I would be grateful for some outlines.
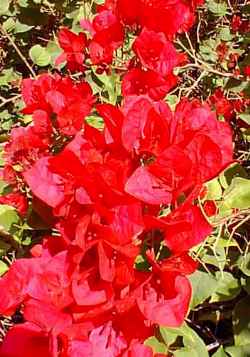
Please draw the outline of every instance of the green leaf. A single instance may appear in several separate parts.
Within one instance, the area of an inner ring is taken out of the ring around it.
[[[61,50],[57,43],[54,41],[49,41],[47,45],[46,49],[48,53],[51,57],[52,63],[54,63],[56,58],[58,57],[61,52]]]
[[[176,335],[176,337],[181,336],[183,339],[184,348],[180,349],[180,350],[175,352],[174,355],[176,357],[183,356],[189,356],[191,357],[191,351],[192,353],[192,357],[209,357],[206,346],[203,341],[193,329],[189,327],[185,322],[181,327],[177,328],[166,328],[161,327],[160,330],[162,336],[165,341],[165,337],[169,332]],[[164,335],[164,331],[165,331],[165,335]]]
[[[248,176],[246,170],[240,165],[238,164],[234,164],[229,167],[222,173],[220,174],[219,179],[221,186],[225,189],[230,185],[234,177],[238,177],[247,178]]]
[[[222,346],[211,356],[214,357],[228,357],[224,350]]]
[[[33,63],[41,67],[47,66],[49,65],[51,61],[51,57],[45,48],[39,45],[35,45],[30,49],[29,53],[31,60],[32,58]]]
[[[226,90],[230,90],[230,91],[235,93],[239,93],[244,90],[246,89],[249,84],[248,81],[239,80],[235,78],[230,78],[227,82],[227,83],[224,89]]]
[[[4,22],[2,26],[6,32],[10,32],[14,30],[15,28],[16,23],[15,22],[13,19],[14,18],[9,18],[5,21]]]
[[[175,351],[173,355],[175,356],[173,357],[198,357],[196,350],[191,348],[185,347],[179,350]]]
[[[168,350],[167,346],[163,343],[158,340],[155,336],[152,336],[145,340],[144,343],[145,345],[151,347],[155,355],[156,354],[158,353],[167,354]]]
[[[91,115],[85,118],[86,121],[89,125],[101,130],[104,128],[104,122],[102,118],[96,115]]]
[[[17,20],[15,24],[14,34],[15,33],[24,33],[31,30],[34,26],[30,26],[26,24],[22,23]]]
[[[245,255],[240,256],[237,262],[238,267],[246,276],[250,277],[250,252]]]
[[[80,28],[79,27],[79,23],[81,19],[85,17],[85,14],[86,10],[84,6],[82,6],[84,5],[80,6],[78,10],[75,13],[72,18],[73,18],[72,29],[72,31],[74,31],[78,32],[82,29]]]
[[[5,191],[9,186],[9,184],[2,180],[0,180],[0,195],[3,195]]]
[[[250,344],[243,346],[236,346],[228,347],[225,349],[228,354],[232,357],[249,357],[250,355]]]
[[[192,299],[190,307],[192,309],[203,302],[213,294],[216,289],[217,285],[217,280],[212,276],[205,272],[200,271],[196,271],[188,278],[190,279],[192,286]]]
[[[176,340],[178,336],[178,332],[176,330],[168,328],[162,327],[160,327],[160,333],[163,339],[167,346],[171,346]]]
[[[183,328],[182,326],[182,331],[184,332],[183,337],[183,342],[186,348],[187,347],[188,347],[194,350],[197,354],[197,356],[199,356],[208,357],[209,355],[205,344],[203,341],[194,330],[191,329],[188,325],[184,324]]]
[[[221,40],[226,41],[231,41],[232,39],[232,35],[230,31],[230,28],[228,27],[221,27],[219,31],[219,34],[218,35]]]
[[[244,290],[250,295],[250,277],[242,277],[241,280],[241,284]]]
[[[165,99],[168,104],[173,111],[174,111],[177,104],[179,100],[178,96],[176,95],[167,95]]]
[[[13,225],[13,224],[17,224],[19,221],[20,220],[16,210],[12,207],[7,205],[0,205],[0,229],[2,229],[7,232],[10,232]]]
[[[220,237],[218,243],[218,247],[226,248],[231,247],[238,247],[238,245],[234,238],[229,240],[227,235],[226,237],[225,235],[225,237]]]
[[[28,236],[30,237],[26,237],[23,241],[22,239],[22,245],[27,246],[29,246],[32,242],[32,237]]]
[[[224,247],[219,246],[221,243],[221,239],[219,239],[218,244],[213,246],[212,249],[209,248],[206,254],[202,256],[202,260],[205,264],[209,264],[215,266],[221,271],[224,269],[225,265],[227,260]]]
[[[28,1],[29,0],[18,0],[18,4],[20,7],[24,7],[25,8],[29,6]]]
[[[241,114],[240,114],[237,116],[247,124],[250,125],[250,114],[248,113],[243,113]]]
[[[142,271],[148,271],[150,267],[150,265],[147,260],[143,255],[138,255],[135,260],[135,265],[137,270]]]
[[[10,3],[10,0],[1,0],[0,3],[0,16],[3,15],[4,15],[8,12]]]
[[[232,181],[230,186],[225,190],[223,197],[223,202],[221,207],[219,208],[224,209],[234,209],[232,208],[246,209],[250,207],[250,180],[243,178],[239,177],[235,177]]]
[[[222,275],[220,272],[216,272],[216,277],[218,280],[218,282],[216,290],[213,294],[210,301],[211,302],[225,301],[230,300],[236,297],[239,293],[241,289],[240,283],[236,278],[235,279],[231,273],[225,272],[224,271]]]
[[[213,0],[208,0],[207,3],[207,4],[209,11],[213,13],[213,15],[220,17],[225,16],[227,13],[227,4],[224,2],[219,3]]]
[[[0,77],[0,86],[9,86],[9,83],[16,80],[20,78],[20,76],[12,69],[14,68],[9,68],[11,69],[5,69],[1,72]]]
[[[239,301],[236,305],[233,312],[233,323],[234,335],[235,345],[242,346],[247,345],[250,341],[250,296],[247,296]]]
[[[207,196],[206,194],[206,199],[209,200],[217,200],[221,199],[222,193],[222,188],[220,184],[218,179],[217,178],[210,181],[206,184],[208,191]]]
[[[120,85],[119,76],[113,73],[114,74],[108,75],[103,75],[105,74],[100,75],[96,75],[99,80],[104,84],[104,91],[105,89],[108,93],[109,98],[108,102],[112,103],[110,104],[115,104],[117,100],[117,98],[120,94]]]
[[[215,50],[220,41],[213,39],[209,39],[204,41],[203,41],[199,48],[200,52],[200,54],[205,61],[214,63],[217,61],[218,57],[217,53]]]
[[[7,270],[8,272],[8,268],[7,264],[6,264],[2,261],[0,259],[0,276],[2,276]]]
[[[23,33],[28,31],[34,27],[35,26],[31,26],[22,23],[18,20],[15,21],[14,19],[10,17],[3,23],[3,28],[8,32],[12,32],[16,34],[19,33]]]
[[[11,245],[3,241],[0,241],[0,256],[2,256],[6,254],[7,252],[11,247]]]

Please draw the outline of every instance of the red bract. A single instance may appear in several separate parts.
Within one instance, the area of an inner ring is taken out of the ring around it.
[[[225,119],[230,121],[232,118],[234,114],[234,108],[232,103],[224,96],[223,91],[219,88],[217,89],[216,89],[212,96],[209,97],[209,102],[215,109],[218,115],[221,115],[225,117]]]
[[[123,110],[125,116],[122,132],[124,146],[130,151],[135,151],[140,155],[143,165],[134,172],[126,183],[125,190],[138,199],[150,204],[170,203],[172,198],[176,199],[180,194],[211,179],[232,162],[232,141],[230,128],[226,123],[218,122],[207,106],[202,107],[199,103],[194,104],[184,101],[179,104],[174,117],[165,103],[155,103],[145,96],[127,97]]]
[[[26,323],[12,327],[6,336],[3,343],[0,347],[0,353],[1,357],[16,357],[20,356],[33,357],[36,355],[38,357],[52,357],[52,354],[50,352],[48,335],[42,331],[39,327],[31,323],[27,322]]]
[[[116,150],[121,150],[121,148],[123,152],[122,143],[122,137],[121,139],[123,120],[124,120],[122,112],[116,107],[110,104],[100,104],[96,106],[96,108],[98,112],[103,119],[105,123],[104,134],[106,143],[112,145],[116,147]]]
[[[165,326],[176,327],[181,325],[187,313],[191,295],[191,287],[190,283],[186,277],[176,275],[172,273],[164,272],[143,287],[143,296],[138,299],[138,306],[145,317],[153,323],[156,323]]]
[[[39,305],[47,303],[48,313],[52,318],[52,312],[53,308],[60,318],[60,309],[70,304],[72,300],[67,289],[69,286],[69,281],[70,275],[67,275],[66,271],[69,266],[70,268],[70,260],[68,259],[67,252],[62,252],[54,257],[47,257],[19,260],[13,264],[9,272],[0,282],[2,287],[11,286],[6,295],[6,298],[1,301],[0,310],[2,314],[7,314],[11,311],[15,311],[20,304],[25,301],[29,305],[24,305],[28,312],[28,307],[31,303],[39,312]],[[40,321],[40,326],[44,321],[44,324],[50,324],[49,319],[44,316],[38,314],[31,316],[30,321],[35,318],[34,322]],[[51,323],[50,328],[55,327],[53,323]],[[65,323],[65,316],[62,322]]]
[[[245,67],[244,68],[244,72],[245,76],[250,77],[250,65],[249,65]]]
[[[208,217],[213,216],[217,213],[217,207],[214,201],[210,200],[204,202],[203,208],[205,212]]]
[[[240,16],[236,15],[234,15],[232,19],[231,26],[232,30],[234,31],[232,32],[237,32],[240,28],[242,24],[242,20]]]
[[[203,0],[194,1],[178,0],[173,1],[165,0],[160,1],[156,0],[149,1],[147,0],[137,0],[132,3],[127,0],[106,0],[105,4],[106,8],[112,9],[119,17],[124,24],[129,25],[139,25],[142,27],[146,27],[157,32],[163,32],[170,39],[178,32],[187,31],[192,25],[194,21],[194,11],[197,6],[203,4]]]
[[[82,128],[84,119],[89,113],[93,104],[93,100],[92,91],[89,85],[85,82],[75,83],[69,78],[63,78],[58,75],[51,75],[43,74],[35,80],[29,79],[23,80],[22,87],[22,93],[24,101],[26,105],[23,112],[27,114],[32,114],[36,117],[38,109],[40,115],[46,115],[46,112],[54,127],[59,130],[61,134],[70,135],[74,135]]]
[[[136,39],[133,45],[133,49],[138,57],[143,67],[147,69],[155,71],[163,77],[165,77],[171,74],[173,69],[178,65],[179,61],[178,53],[171,42],[166,40],[166,36],[162,33],[158,33],[144,29],[143,29],[140,35]]]
[[[31,169],[24,173],[24,177],[26,181],[31,189],[39,199],[46,202],[50,207],[55,207],[62,202],[64,197],[62,183],[62,179],[58,175],[51,173],[48,169],[48,162],[49,164],[48,158],[44,157],[35,163]]]
[[[192,103],[184,100],[176,107],[175,119],[176,125],[174,142],[180,146],[186,146],[185,150],[189,157],[195,165],[194,167],[196,171],[192,174],[196,176],[198,181],[206,181],[216,176],[222,170],[232,162],[233,151],[232,140],[232,133],[229,125],[226,123],[218,121],[207,105],[202,106],[200,103],[194,102]]]
[[[171,257],[160,262],[160,270],[164,272],[165,271],[176,272],[184,275],[188,275],[194,273],[197,268],[199,264],[195,261],[185,252],[178,255],[174,255]]]
[[[76,71],[84,71],[85,67],[84,64],[86,53],[87,42],[87,38],[85,34],[81,33],[78,35],[74,33],[66,28],[62,28],[58,34],[58,41],[60,46],[63,50],[63,53],[57,57],[55,62],[57,66],[58,65],[66,61],[68,69],[73,72]]]
[[[26,196],[25,196],[22,194],[17,192],[13,192],[0,197],[0,204],[6,204],[12,206],[17,210],[20,215],[20,216],[24,216],[27,214],[28,206],[28,202]]]
[[[147,96],[132,96],[125,99],[122,110],[108,104],[97,105],[97,109],[107,126],[103,132],[85,125],[84,131],[79,133],[57,154],[44,156],[23,172],[23,177],[36,197],[52,208],[61,237],[51,237],[45,240],[43,245],[33,249],[34,258],[16,262],[0,282],[3,289],[10,285],[6,300],[2,301],[0,312],[8,314],[21,307],[25,319],[40,327],[44,333],[64,341],[56,347],[70,357],[82,350],[86,354],[110,353],[127,356],[136,350],[145,352],[140,343],[152,333],[152,325],[180,326],[187,314],[191,293],[191,287],[186,275],[193,272],[197,265],[187,256],[187,251],[204,240],[211,232],[211,227],[194,203],[204,182],[210,179],[232,161],[231,134],[227,124],[218,122],[206,106],[185,101],[178,105],[175,116],[165,102],[155,102]],[[156,231],[160,232],[158,239],[173,254],[170,258],[157,262],[152,254],[146,253],[148,264],[152,266],[152,271],[138,272],[135,268],[135,261],[149,233]],[[134,344],[132,337],[125,331],[128,327],[127,322],[131,317],[136,318],[140,333],[132,332],[138,341]],[[77,335],[71,341],[67,332],[71,327],[75,329],[77,324],[84,324],[84,337]],[[171,204],[177,208],[165,217],[158,218],[161,204]],[[96,346],[107,325],[112,343]],[[178,198],[182,195],[187,199],[178,207]],[[145,204],[157,207],[147,211]],[[111,327],[110,322],[114,323],[115,333]],[[95,326],[96,335],[91,335]],[[152,353],[147,348],[145,353]]]
[[[130,152],[135,151],[137,154],[148,153],[152,155],[156,155],[164,149],[169,143],[169,132],[170,122],[172,118],[172,114],[167,104],[163,102],[153,102],[148,96],[131,96],[125,98],[123,107],[124,121],[122,127],[122,139],[124,147]],[[148,158],[150,163],[150,155]]]
[[[76,356],[97,357],[101,356],[105,357],[114,356],[119,356],[125,350],[127,346],[126,342],[122,336],[116,333],[116,332],[112,327],[111,323],[101,326],[95,329],[90,333],[89,340],[85,342],[81,341],[73,341],[69,349],[69,356]]]
[[[201,210],[196,206],[192,206],[190,207],[185,205],[172,213],[164,219],[161,220],[166,223],[166,227],[162,227],[165,234],[165,240],[168,247],[171,251],[177,254],[183,253],[188,250],[202,242],[208,235],[212,233],[212,227],[206,220],[202,214]]]
[[[192,7],[185,1],[180,0],[176,1],[163,0],[163,1],[156,0],[150,1],[144,0],[140,0],[140,14],[139,12],[140,20],[140,24],[143,26],[158,32],[162,32],[171,39],[177,32],[186,31],[191,27],[194,21],[194,16]]]
[[[4,155],[6,162],[4,172],[7,168],[9,164],[12,171],[13,169],[12,165],[19,165],[19,171],[25,169],[35,162],[39,158],[48,152],[49,146],[51,141],[49,136],[46,136],[41,133],[37,133],[35,124],[30,126],[24,127],[13,128],[11,132],[10,139],[6,144],[4,148]]]
[[[91,60],[93,64],[107,64],[112,63],[113,55],[114,51],[122,45],[124,37],[123,27],[117,18],[112,11],[106,10],[96,15],[93,21],[92,25],[92,29],[93,37],[89,45],[89,51]]]
[[[164,79],[159,73],[149,70],[146,71],[138,68],[134,68],[127,73],[124,77],[122,83],[122,93],[124,96],[137,95],[148,94],[151,98],[155,100],[159,100],[164,98],[171,88],[175,86],[177,82],[176,76],[172,74],[167,75]]]
[[[170,186],[164,183],[158,178],[152,175],[147,169],[143,167],[139,167],[132,175],[129,179],[125,187],[126,191],[127,192],[136,198],[145,202],[152,205],[169,204],[172,200],[172,191]]]
[[[153,355],[153,353],[150,347],[146,346],[143,344],[136,341],[132,341],[131,345],[127,351],[121,356],[124,357],[152,357]],[[154,356],[156,356],[155,354]]]
[[[150,231],[155,229],[161,233],[161,236],[164,240],[167,247],[173,254],[182,257],[188,250],[201,243],[208,235],[212,233],[212,227],[205,218],[199,208],[191,204],[192,200],[196,197],[199,191],[195,191],[187,198],[185,203],[180,206],[165,217],[155,218],[149,215],[145,215],[145,226]],[[182,264],[184,267],[186,263],[183,260]],[[168,265],[171,261],[166,261]],[[189,274],[188,270],[185,274]]]
[[[49,166],[45,170],[45,157],[37,162],[31,170],[27,171],[24,175],[35,195],[52,207],[59,205],[57,211],[59,216],[65,216],[70,207],[74,202],[81,205],[88,205],[107,218],[108,210],[115,206],[133,202],[132,198],[125,194],[124,189],[124,184],[130,170],[130,162],[113,158],[106,155],[103,157],[100,151],[95,148],[92,143],[87,141],[79,134],[60,154],[54,157],[48,158],[48,162]],[[48,189],[46,193],[44,181],[47,181]],[[40,178],[38,182],[35,178],[37,174]],[[50,185],[47,178],[51,178]],[[41,186],[37,184],[41,180]],[[55,192],[57,197],[53,196]],[[52,195],[50,199],[50,192]]]

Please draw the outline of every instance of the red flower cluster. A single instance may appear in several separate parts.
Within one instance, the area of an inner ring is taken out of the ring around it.
[[[202,5],[204,1],[202,0],[194,0],[190,1],[182,0],[176,0],[172,1],[168,0],[136,0],[132,2],[128,0],[106,0],[105,5],[101,7],[101,9],[106,8],[111,9],[125,25],[145,27],[156,32],[163,32],[168,38],[172,39],[177,32],[188,31],[194,21],[194,11],[198,5]]]
[[[228,122],[232,122],[235,120],[237,112],[238,113],[244,113],[248,107],[250,103],[250,100],[244,96],[244,93],[239,94],[241,95],[240,99],[234,100],[228,99],[224,94],[221,88],[217,88],[214,92],[208,99],[208,103],[216,112],[218,116],[223,116]],[[239,126],[240,125],[242,124],[238,122]]]
[[[124,98],[121,106],[101,103],[92,94],[90,86],[86,82],[75,83],[69,78],[44,74],[33,80],[23,80],[22,93],[25,104],[24,113],[32,114],[33,121],[27,126],[13,129],[9,143],[5,147],[5,179],[18,189],[28,186],[33,195],[32,206],[58,233],[44,237],[42,242],[31,249],[32,257],[15,261],[8,272],[0,281],[0,288],[6,292],[0,302],[0,314],[11,315],[19,308],[26,322],[11,328],[0,348],[1,357],[39,356],[83,357],[153,357],[153,351],[142,342],[153,334],[158,325],[174,327],[181,325],[188,311],[191,294],[191,286],[187,276],[196,270],[197,264],[189,255],[189,250],[207,237],[212,229],[196,202],[204,183],[214,177],[232,161],[232,141],[230,128],[226,123],[218,121],[207,105],[194,101],[181,100],[173,114],[166,102],[161,101],[175,80],[173,69],[180,61],[180,56],[169,40],[176,32],[187,28],[193,20],[193,9],[199,2],[173,1],[135,1],[131,4],[119,0],[106,2],[91,24],[84,22],[93,37],[89,40],[82,34],[76,35],[64,29],[59,33],[59,42],[64,52],[56,62],[66,61],[70,70],[84,70],[89,59],[96,65],[112,62],[113,53],[124,39],[124,24],[145,26],[132,44],[138,63],[123,78],[122,89]],[[104,130],[98,130],[83,120],[94,109],[104,121]],[[169,20],[161,21],[161,16],[167,15]],[[14,206],[19,207],[14,198]]]
[[[106,0],[105,5],[99,6],[98,11],[92,22],[85,20],[81,21],[82,28],[89,33],[89,40],[83,32],[77,35],[66,29],[62,29],[59,34],[59,44],[63,51],[56,61],[56,65],[66,61],[68,69],[72,71],[85,70],[90,64],[99,66],[97,73],[107,70],[107,65],[112,63],[115,51],[123,44],[127,32],[127,28],[138,31],[142,30],[141,34],[137,37],[133,45],[133,49],[139,60],[138,64],[129,71],[124,77],[122,88],[123,95],[147,94],[156,100],[164,98],[166,94],[178,82],[173,72],[173,68],[185,59],[178,54],[170,41],[178,32],[187,31],[194,22],[194,11],[197,6],[202,4],[203,0],[187,2],[186,0],[170,1],[156,1],[137,0],[132,3],[125,0]]]
[[[85,67],[83,65],[86,55],[85,50],[87,46],[87,38],[85,34],[81,33],[77,35],[70,31],[66,27],[59,32],[58,38],[59,46],[63,49],[63,53],[56,59],[56,66],[66,61],[68,67],[71,72],[77,71],[84,71]]]
[[[200,242],[211,232],[211,228],[194,202],[204,182],[216,175],[232,160],[231,136],[229,127],[224,123],[218,121],[208,108],[197,103],[181,102],[173,115],[165,102],[153,102],[148,96],[131,96],[125,98],[121,109],[108,104],[98,104],[96,108],[105,121],[105,128],[103,133],[85,123],[84,131],[79,133],[57,154],[48,153],[46,148],[39,159],[29,167],[25,165],[22,175],[34,195],[48,207],[47,212],[52,209],[56,227],[61,235],[47,237],[42,244],[33,248],[33,258],[17,260],[0,282],[0,287],[8,291],[0,304],[0,313],[11,314],[21,305],[26,323],[12,329],[2,346],[2,350],[13,348],[12,339],[17,339],[26,331],[27,345],[32,345],[37,338],[44,343],[41,351],[47,348],[47,355],[74,356],[78,354],[84,356],[129,356],[138,349],[142,356],[148,348],[138,344],[151,335],[156,324],[167,326],[179,326],[187,314],[191,293],[190,284],[186,276],[195,270],[196,264],[188,255],[188,250]],[[37,105],[32,96],[33,90],[42,81],[42,77],[30,83],[29,92],[25,85],[22,93]],[[9,141],[7,152],[12,147],[11,159],[16,157],[17,152],[13,150],[14,141]],[[161,211],[167,206],[176,207],[166,217]],[[138,256],[147,267],[141,272]],[[178,204],[180,197],[187,197],[183,204]],[[48,99],[49,87],[43,95]],[[46,76],[46,80],[54,81],[53,77]],[[27,129],[33,129],[36,124],[31,124]],[[129,324],[134,321],[135,331]],[[46,109],[51,111],[51,103]],[[40,105],[45,99],[41,96]]]
[[[168,41],[163,33],[158,33],[144,29],[134,42],[133,49],[138,58],[139,62],[138,66],[132,69],[124,76],[122,84],[122,92],[124,96],[136,94],[137,95],[144,94],[148,94],[151,98],[156,100],[163,99],[170,89],[177,83],[176,76],[173,75],[173,69],[181,62],[181,56],[176,51],[172,43]]]

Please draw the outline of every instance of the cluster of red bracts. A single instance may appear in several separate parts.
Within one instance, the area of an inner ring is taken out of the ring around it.
[[[173,113],[165,102],[161,101],[169,89],[168,85],[174,68],[179,62],[179,56],[169,39],[178,31],[190,26],[195,2],[190,5],[185,1],[138,1],[128,5],[128,1],[107,2],[90,24],[85,23],[93,37],[90,42],[84,34],[76,35],[64,29],[59,35],[59,42],[64,51],[57,62],[66,61],[71,70],[84,70],[88,55],[93,63],[109,63],[114,51],[123,40],[124,26],[145,26],[134,41],[133,48],[139,64],[123,77],[123,98],[121,106],[99,103],[88,84],[56,75],[43,74],[36,79],[24,79],[21,92],[25,103],[24,113],[32,115],[33,121],[28,126],[14,128],[5,150],[6,163],[3,174],[6,180],[14,186],[14,192],[9,200],[23,215],[25,204],[17,189],[28,187],[33,195],[32,208],[58,233],[44,238],[42,242],[31,249],[32,257],[15,261],[8,272],[0,281],[0,289],[5,292],[0,302],[0,314],[9,316],[19,309],[23,315],[25,322],[10,329],[0,348],[0,357],[152,357],[153,351],[143,344],[144,340],[153,335],[157,326],[179,327],[187,316],[191,295],[191,286],[187,276],[196,270],[198,264],[189,256],[189,250],[204,240],[213,230],[203,215],[197,201],[204,183],[211,179],[232,162],[232,141],[230,128],[225,122],[219,122],[208,106],[195,101],[182,100]],[[104,120],[104,130],[98,130],[83,120],[93,110]],[[167,3],[164,15],[171,13],[171,22],[155,17],[163,3]],[[177,22],[174,27],[172,14]]]

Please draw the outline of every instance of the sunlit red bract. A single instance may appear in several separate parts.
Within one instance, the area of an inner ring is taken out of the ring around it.
[[[159,326],[177,327],[181,325],[188,313],[192,291],[188,276],[196,270],[197,264],[189,254],[190,249],[201,243],[213,230],[197,201],[204,184],[215,177],[232,161],[232,138],[229,124],[219,121],[208,104],[184,99],[172,111],[163,99],[178,82],[173,70],[180,65],[182,58],[171,41],[177,33],[188,30],[195,20],[194,10],[203,1],[136,1],[112,0],[99,7],[93,19],[80,21],[84,32],[76,34],[63,27],[59,32],[58,41],[63,53],[56,60],[57,65],[66,65],[69,72],[85,71],[89,68],[112,70],[112,63],[130,30],[136,35],[131,50],[133,58],[127,70],[120,72],[122,84],[122,98],[111,104],[94,94],[87,80],[74,80],[67,75],[40,74],[36,79],[25,78],[22,83],[22,94],[25,106],[22,112],[32,116],[32,121],[25,127],[20,126],[12,129],[9,142],[5,146],[5,165],[3,176],[12,186],[13,192],[1,197],[0,203],[14,206],[22,217],[27,216],[28,204],[48,225],[49,234],[31,248],[31,257],[16,260],[0,281],[0,290],[6,292],[0,302],[0,314],[11,316],[17,311],[21,312],[24,322],[10,329],[0,348],[1,357],[43,356],[48,357],[153,357],[153,349],[144,345],[144,340],[153,335]],[[231,113],[231,108],[218,91],[210,100],[219,114]],[[103,119],[104,129],[98,129],[90,125],[86,119],[93,113]],[[211,202],[205,204],[205,210],[210,216]]]

